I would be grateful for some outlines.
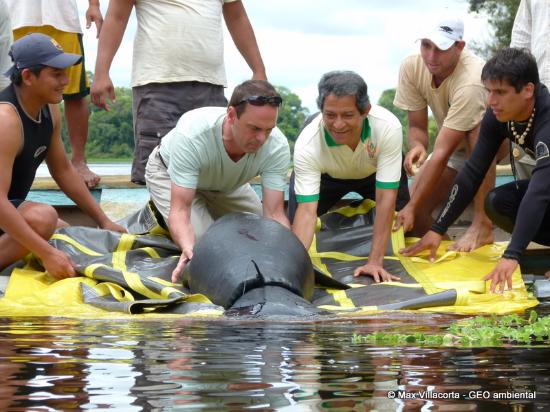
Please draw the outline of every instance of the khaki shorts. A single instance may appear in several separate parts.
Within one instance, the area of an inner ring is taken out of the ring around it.
[[[82,39],[82,34],[78,33],[72,33],[61,31],[51,26],[39,26],[37,27],[27,26],[13,30],[14,40],[18,40],[25,35],[31,33],[41,33],[47,35],[57,41],[62,48],[64,52],[76,54],[84,56]],[[64,99],[76,99],[83,98],[90,94],[90,84],[86,74],[85,66],[83,58],[82,62],[77,65],[67,68],[66,71],[68,76],[69,82],[65,88],[63,96]]]
[[[191,222],[197,239],[201,237],[211,224],[217,219],[226,214],[234,212],[250,212],[262,216],[262,205],[258,196],[248,183],[231,192],[222,192],[197,189],[193,200],[191,212]],[[160,159],[158,152],[158,146],[152,152],[147,163],[145,171],[145,179],[152,201],[167,223],[170,209],[171,191],[171,180],[166,168]]]
[[[467,159],[467,155],[466,150],[465,148],[459,148],[451,155],[447,163],[447,167],[448,167],[458,172],[463,168],[465,164]],[[431,152],[427,159],[428,161],[431,157],[432,155]]]

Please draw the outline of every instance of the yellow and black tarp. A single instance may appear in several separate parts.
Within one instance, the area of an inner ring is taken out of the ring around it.
[[[171,283],[171,273],[177,262],[179,251],[158,223],[153,210],[148,206],[125,221],[131,232],[142,234],[121,234],[92,228],[74,227],[60,229],[49,241],[57,248],[68,254],[77,266],[78,277],[57,281],[44,271],[37,259],[30,256],[9,271],[10,276],[4,297],[0,299],[0,316],[42,316],[107,317],[142,314],[149,316],[223,316],[223,308],[212,304],[205,295],[191,294],[182,286]],[[353,316],[383,310],[413,310],[467,314],[520,312],[539,303],[526,290],[519,271],[514,274],[512,290],[500,295],[488,293],[487,284],[480,279],[490,271],[506,245],[498,244],[483,247],[471,253],[445,253],[446,245],[442,245],[438,262],[433,264],[422,258],[405,258],[397,253],[406,243],[402,232],[393,233],[387,248],[384,266],[390,273],[400,276],[400,282],[374,284],[369,276],[353,277],[353,270],[366,262],[371,247],[373,222],[375,211],[373,202],[365,201],[356,206],[343,208],[323,216],[319,220],[315,240],[309,252],[316,270],[316,287],[312,304],[338,315]]]

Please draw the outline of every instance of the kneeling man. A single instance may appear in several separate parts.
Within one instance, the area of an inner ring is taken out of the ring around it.
[[[183,250],[179,262],[173,273],[172,279],[175,283],[186,265],[192,258],[196,238],[202,235],[215,219],[232,212],[250,212],[274,219],[286,226],[290,226],[284,211],[284,193],[290,161],[290,153],[287,139],[276,127],[278,111],[282,99],[273,86],[265,81],[250,79],[235,88],[227,108],[205,107],[186,112],[180,119],[174,129],[164,136],[160,145],[151,153],[146,168],[145,178],[153,203],[164,218],[173,240]],[[263,204],[248,182],[257,175],[261,175]]]
[[[383,260],[391,229],[395,207],[402,208],[409,200],[406,174],[402,166],[402,127],[398,119],[386,109],[370,104],[365,81],[356,73],[349,71],[335,71],[324,74],[318,85],[319,93],[317,101],[321,113],[305,126],[297,140],[294,153],[294,173],[291,179],[289,199],[289,214],[293,224],[293,230],[308,250],[312,243],[317,217],[326,212],[349,192],[357,192],[365,198],[376,200],[376,212],[372,248],[367,264],[356,269],[354,275],[369,274],[377,281],[399,280],[384,270]]]
[[[33,33],[21,38],[12,45],[10,52],[14,65],[6,72],[12,83],[0,93],[0,134],[2,141],[0,160],[3,170],[0,176],[0,268],[3,269],[24,256],[30,251],[40,258],[46,270],[56,278],[75,276],[74,266],[67,255],[52,246],[47,242],[57,227],[67,224],[60,220],[54,208],[48,205],[25,200],[33,182],[38,167],[44,158],[52,176],[61,189],[102,228],[122,232],[126,231],[123,227],[112,222],[99,207],[65,153],[61,137],[60,109],[57,105],[62,100],[63,90],[68,81],[65,69],[80,62],[83,56],[65,53],[53,39],[42,34]]]

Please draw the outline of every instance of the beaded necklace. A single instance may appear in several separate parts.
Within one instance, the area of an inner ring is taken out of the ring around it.
[[[523,146],[525,142],[525,139],[529,133],[531,129],[535,114],[536,110],[534,106],[532,112],[528,120],[527,125],[521,136],[516,130],[514,121],[510,121],[510,129],[514,138],[516,145]],[[512,154],[517,159],[520,155],[520,151],[517,146],[513,148]]]

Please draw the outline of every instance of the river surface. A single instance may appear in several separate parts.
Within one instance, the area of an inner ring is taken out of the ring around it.
[[[382,347],[353,341],[353,334],[364,335],[373,331],[438,332],[456,318],[446,315],[406,314],[383,314],[361,319],[313,323],[249,322],[168,318],[151,320],[81,320],[57,318],[2,318],[0,329],[0,410],[110,410],[123,411],[180,410],[343,411],[546,411],[550,410],[550,347],[532,347],[430,348],[414,346]],[[543,306],[538,312],[550,314],[550,306]]]

